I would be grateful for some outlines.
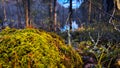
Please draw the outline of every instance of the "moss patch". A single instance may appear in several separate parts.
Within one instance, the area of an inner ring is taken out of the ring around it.
[[[15,67],[20,68],[30,68],[28,67],[37,68],[54,68],[58,67],[62,68],[67,67],[74,67],[78,66],[82,64],[82,62],[81,58],[77,52],[75,52],[75,50],[70,47],[68,47],[65,45],[63,40],[57,35],[53,33],[49,33],[41,30],[33,29],[18,29],[20,30],[7,28],[0,33],[0,66],[2,66],[4,68],[11,68]]]

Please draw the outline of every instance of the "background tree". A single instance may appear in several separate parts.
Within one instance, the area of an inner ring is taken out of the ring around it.
[[[91,8],[92,10],[91,5],[91,0],[89,0],[89,4],[88,15],[88,20],[90,24],[91,18]]]
[[[72,0],[70,0],[69,12],[70,14],[69,20],[70,24],[69,23],[70,27],[70,31],[72,28],[72,12],[73,14],[72,7]]]
[[[26,28],[30,27],[30,0],[22,0],[23,2],[24,7],[25,17]]]
[[[58,30],[57,29],[57,0],[54,0],[54,31]]]
[[[2,0],[2,6],[4,14],[4,21],[8,20],[7,19],[6,13],[5,2],[6,1]]]
[[[49,17],[51,21],[52,19],[52,15],[53,11],[52,6],[52,0],[49,0]]]
[[[18,18],[17,16],[18,21],[17,28],[22,28],[21,21],[22,16],[20,15],[22,15],[21,11],[20,0],[16,0],[17,4],[16,2],[17,12],[17,14]]]
[[[48,21],[49,27],[48,25],[49,30],[48,28],[49,31],[53,30],[56,31],[55,24],[54,26],[55,23],[53,22],[57,22],[54,20],[58,20],[56,18],[57,12],[56,11],[57,9],[56,4],[57,0],[56,1],[54,0],[42,0],[42,2],[48,6],[48,9],[49,13],[48,11],[49,15],[48,17],[49,23]]]

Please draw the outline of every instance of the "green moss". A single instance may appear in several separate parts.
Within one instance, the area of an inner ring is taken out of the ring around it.
[[[78,53],[73,49],[71,47],[67,47],[62,39],[57,35],[53,33],[49,33],[42,30],[32,29],[18,29],[20,30],[15,29],[11,29],[7,27],[7,28],[3,30],[0,34],[0,63],[3,68],[11,68],[15,67],[20,68],[26,68],[30,67],[35,68],[56,68],[60,67],[61,68],[68,67],[72,68],[73,67],[79,66],[82,62],[79,60],[83,57],[80,57]],[[69,58],[69,60],[64,59],[66,58]],[[69,63],[64,63],[67,62]]]
[[[32,66],[33,67],[37,67],[38,63],[40,65],[44,65],[45,67],[50,66],[51,66],[50,62],[51,63],[55,66],[57,66],[57,63],[61,62],[60,61],[60,57],[58,49],[55,46],[55,44],[51,44],[49,40],[53,40],[52,36],[48,34],[45,32],[39,32],[38,30],[32,29],[27,29],[19,30],[11,29],[13,30],[6,28],[8,29],[3,30],[0,34],[0,50],[1,54],[0,58],[2,62],[4,68],[5,67],[12,66],[12,64],[17,63],[18,63],[18,66],[24,67],[24,68],[28,66],[28,61],[30,61]],[[15,66],[17,66],[16,64]]]

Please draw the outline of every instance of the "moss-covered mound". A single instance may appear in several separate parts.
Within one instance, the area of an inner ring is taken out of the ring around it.
[[[82,62],[81,57],[71,48],[66,46],[60,37],[52,33],[49,33],[41,30],[33,29],[21,29],[23,30],[11,29],[8,28],[4,30],[0,33],[0,67],[7,68],[31,68],[29,67],[36,68],[56,68],[61,67],[59,68],[67,67],[71,67],[80,66]]]

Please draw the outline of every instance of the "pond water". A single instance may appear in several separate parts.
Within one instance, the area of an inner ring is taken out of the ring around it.
[[[72,9],[74,9],[79,8],[84,1],[85,0],[72,0]],[[58,3],[62,6],[66,8],[68,8],[70,4],[70,0],[57,0]]]
[[[72,0],[72,9],[76,9],[79,8],[84,1],[85,0]],[[58,3],[65,8],[69,8],[70,4],[70,0],[57,0]],[[72,31],[73,31],[78,28],[78,23],[77,25],[76,21],[72,21]],[[62,28],[61,27],[61,31],[64,31],[69,30],[69,25],[68,24],[66,25]]]
[[[72,31],[73,31],[79,28],[77,23],[75,22],[77,21],[72,21]],[[64,31],[69,30],[69,25],[65,25],[62,29],[61,27],[61,31]]]

